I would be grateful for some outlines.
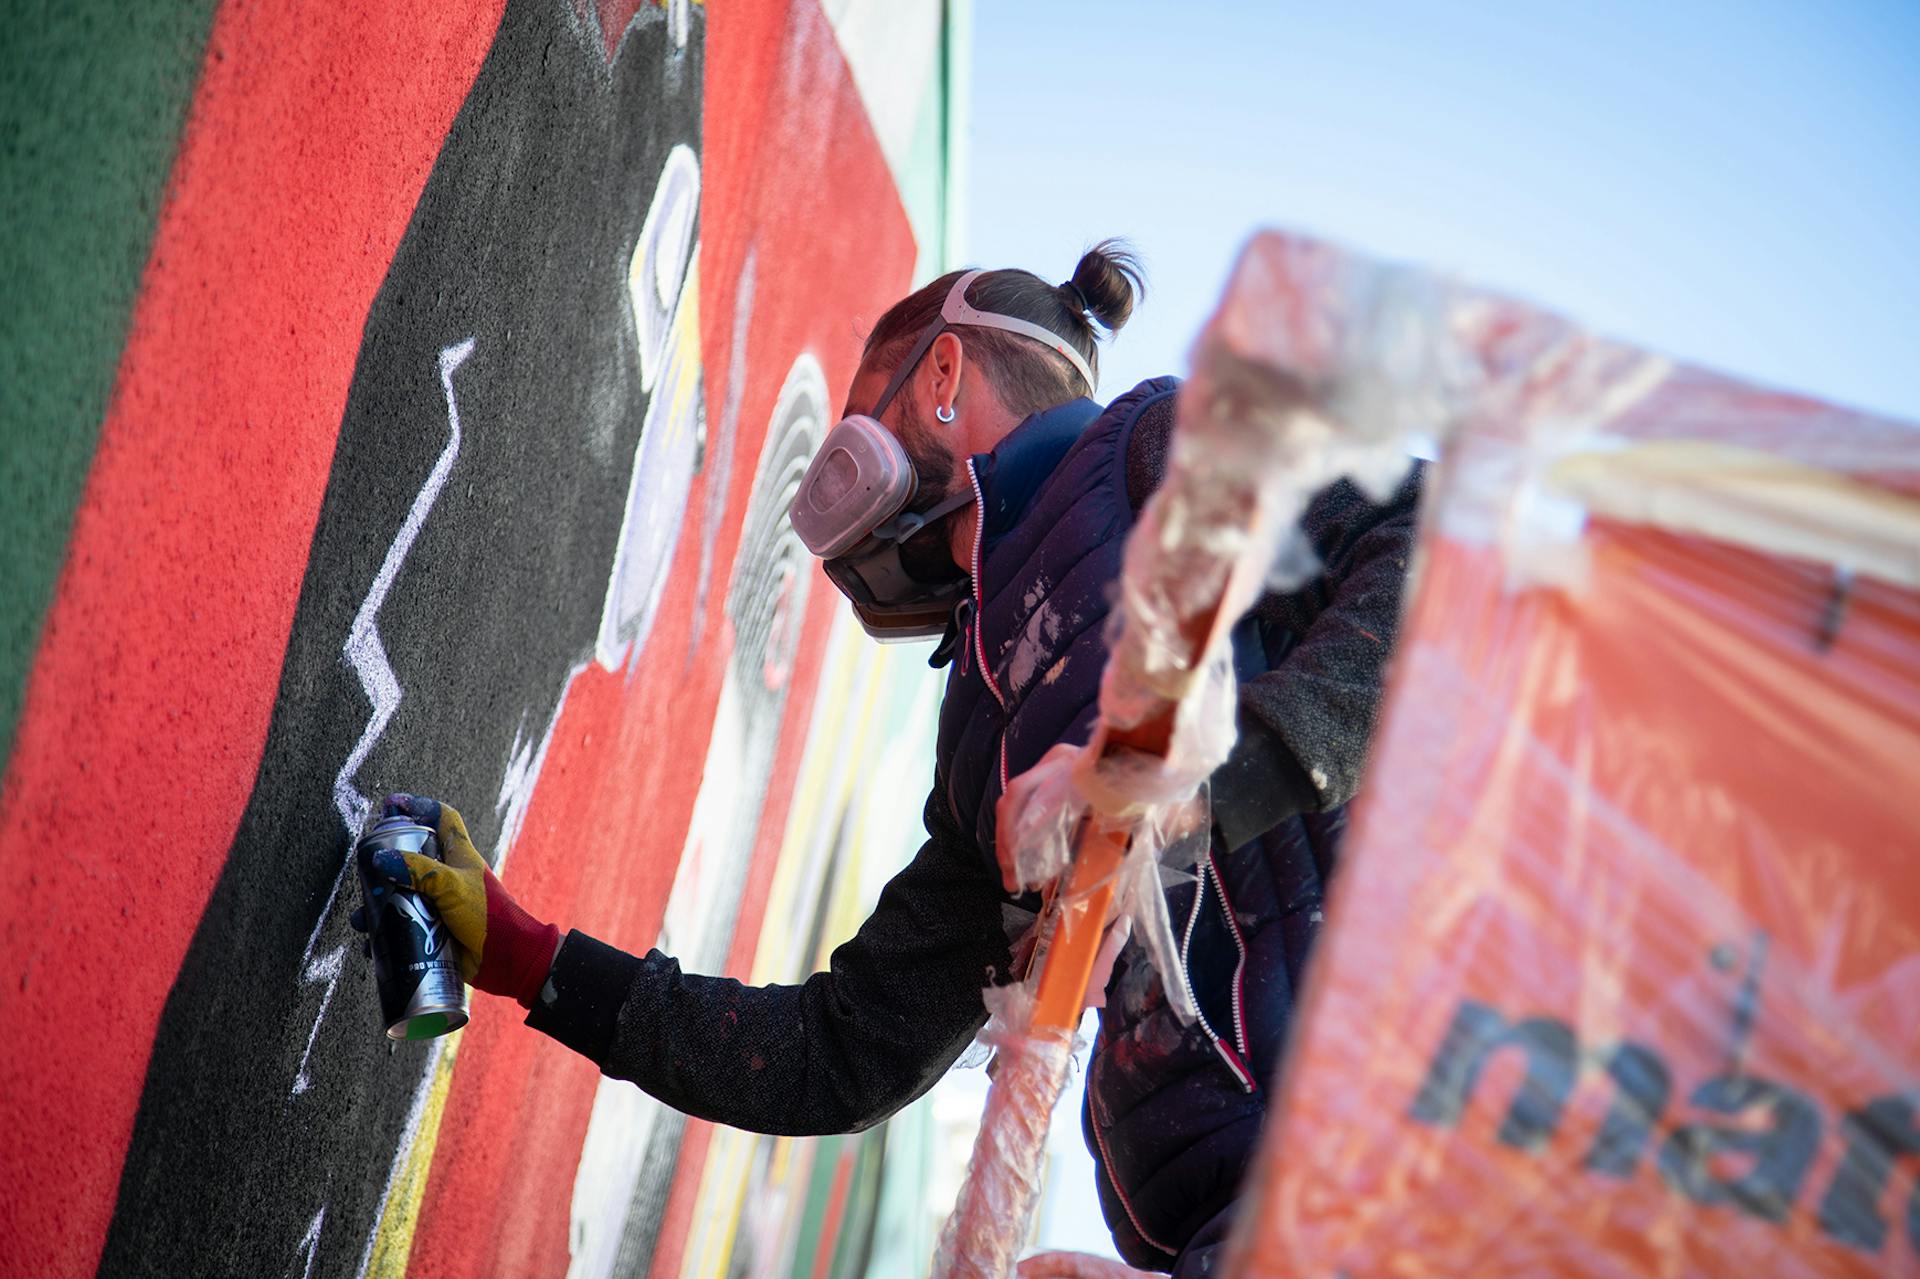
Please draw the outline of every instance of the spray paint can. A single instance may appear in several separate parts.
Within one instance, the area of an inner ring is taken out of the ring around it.
[[[371,865],[375,851],[416,852],[442,860],[436,832],[401,815],[381,818],[357,843],[356,862],[366,906],[370,948],[387,1037],[397,1040],[428,1039],[460,1029],[468,1022],[465,986],[454,957],[454,948],[450,933],[424,896],[376,876]],[[383,890],[378,898],[371,889],[376,882]]]

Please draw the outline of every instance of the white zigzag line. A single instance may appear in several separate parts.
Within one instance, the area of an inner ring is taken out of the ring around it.
[[[402,694],[374,624],[376,615],[402,563],[449,474],[462,437],[451,375],[474,350],[473,337],[441,350],[438,363],[448,413],[449,440],[417,497],[349,631],[345,652],[358,673],[375,712],[335,782],[334,799],[352,838],[372,806],[353,784],[353,778],[398,705]],[[400,1173],[413,1148],[439,1063],[449,1047],[445,1037],[434,1040],[429,1050],[356,1272],[356,1276],[365,1276],[382,1223]]]
[[[319,1239],[327,1209],[324,1203],[311,1221],[298,1247],[306,1252],[306,1264],[303,1274],[303,1279],[311,1279],[317,1255]]]
[[[298,1096],[310,1088],[309,1060],[341,974],[347,945],[343,944],[316,958],[314,952],[352,864],[351,841],[357,837],[372,806],[352,782],[358,770],[397,708],[403,694],[376,629],[376,616],[402,564],[447,479],[460,446],[461,432],[451,376],[472,352],[476,343],[472,337],[440,350],[438,368],[448,410],[449,438],[411,507],[350,627],[344,651],[374,709],[367,725],[334,782],[334,800],[348,834],[349,850],[303,951],[302,985],[327,982],[291,1091]]]
[[[462,435],[451,375],[471,355],[476,342],[472,337],[442,349],[437,362],[448,414],[450,437],[413,503],[349,629],[343,651],[359,677],[373,710],[366,727],[333,783],[333,798],[350,841],[358,836],[372,805],[353,782],[358,770],[385,729],[403,696],[377,629],[376,617],[400,568],[447,479],[460,446]],[[307,943],[303,958],[310,960],[352,861],[350,851]]]
[[[325,1018],[343,966],[348,946],[344,942],[318,958],[308,962],[302,972],[302,984],[307,985],[324,980],[327,985],[310,1031],[309,1036],[291,1091],[296,1096],[308,1091],[312,1083],[308,1067],[318,1031]]]
[[[371,806],[352,781],[400,703],[402,692],[377,630],[377,615],[400,568],[449,475],[462,439],[451,376],[475,348],[473,337],[439,352],[439,375],[445,394],[450,429],[448,441],[414,502],[350,628],[343,650],[355,669],[374,711],[366,727],[334,782],[334,800],[350,836],[358,835]]]

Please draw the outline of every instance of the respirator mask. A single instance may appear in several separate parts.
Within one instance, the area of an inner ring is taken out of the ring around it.
[[[1068,359],[1093,391],[1095,381],[1085,358],[1065,340],[1042,326],[1014,317],[978,311],[965,301],[965,290],[982,272],[973,270],[957,280],[943,304],[940,319],[926,329],[888,383],[869,415],[852,415],[831,428],[803,478],[788,513],[794,531],[813,554],[822,559],[827,576],[850,601],[866,633],[881,641],[911,640],[942,635],[955,605],[969,592],[969,576],[954,565],[938,521],[975,500],[970,486],[919,512],[909,511],[921,482],[903,445],[879,419],[938,335],[956,325],[998,328],[1037,340]]]
[[[954,606],[968,591],[968,576],[953,564],[942,530],[931,526],[974,499],[969,488],[920,513],[906,510],[919,491],[918,477],[903,446],[887,427],[871,416],[854,415],[833,426],[803,480],[789,513],[793,528],[812,553],[821,558],[828,577],[849,600],[867,633],[882,641],[915,639],[942,634]]]

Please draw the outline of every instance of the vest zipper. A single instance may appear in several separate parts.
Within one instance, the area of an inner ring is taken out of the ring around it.
[[[1207,857],[1214,878],[1218,883],[1223,911],[1234,937],[1239,957],[1236,966],[1232,999],[1235,1043],[1243,1059],[1251,1058],[1251,1053],[1245,1026],[1244,999],[1244,984],[1249,951],[1226,886],[1226,882],[1210,846]]]
[[[1233,995],[1234,1043],[1226,1043],[1207,1020],[1187,972],[1192,938],[1210,875],[1219,878],[1210,850],[1207,859],[1200,864],[1196,894],[1183,937],[1181,954],[1182,978],[1203,1030],[1215,1050],[1246,1093],[1257,1092],[1256,1081],[1244,1058],[1249,1055],[1244,1028],[1243,995],[1247,949],[1222,879],[1219,883],[1223,905],[1239,954]],[[983,639],[984,591],[981,572],[985,508],[984,495],[972,457],[967,460],[967,473],[975,494],[976,525],[971,553],[971,571],[974,606],[971,638],[982,676],[1003,714],[998,765],[1003,794],[1008,784],[1006,701],[986,658]]]
[[[1108,1183],[1114,1190],[1130,1223],[1143,1241],[1172,1258],[1177,1258],[1178,1250],[1169,1247],[1148,1233],[1135,1210],[1127,1192],[1121,1185],[1113,1170],[1112,1161],[1107,1149],[1104,1133],[1095,1115],[1090,1124],[1100,1156],[1099,1160]]]
[[[984,597],[981,575],[984,528],[984,495],[973,460],[969,457],[966,466],[975,497],[976,525],[971,554],[971,574],[975,605],[972,630],[975,658],[979,661],[981,675],[1001,708],[1003,719],[999,749],[998,770],[1003,794],[1009,782],[1006,741],[1006,700],[986,659],[981,625],[984,609]]]
[[[1234,935],[1240,958],[1236,971],[1233,999],[1235,1043],[1230,1045],[1215,1031],[1202,1009],[1190,976],[1190,949],[1197,922],[1204,905],[1209,880],[1218,874],[1210,851],[1208,857],[1197,865],[1196,893],[1183,934],[1181,946],[1182,978],[1200,1025],[1212,1046],[1245,1092],[1250,1094],[1257,1091],[1256,1079],[1244,1060],[1247,1048],[1245,1043],[1242,992],[1247,949],[1231,912],[1231,904],[1222,880],[1221,891],[1223,907]]]
[[[969,636],[975,659],[979,662],[981,675],[1001,708],[1003,719],[998,762],[1002,793],[1008,785],[1006,701],[986,659],[982,634],[984,595],[981,572],[985,506],[983,492],[972,458],[967,459],[967,472],[975,494],[976,525],[971,554],[971,571],[974,607]],[[1106,1178],[1121,1203],[1125,1215],[1142,1241],[1172,1258],[1179,1254],[1147,1232],[1127,1193],[1114,1173],[1103,1130],[1096,1117],[1090,1125]],[[1217,1035],[1201,1013],[1199,1021],[1212,1044],[1246,1093],[1256,1092],[1254,1078],[1236,1051]],[[1240,951],[1234,1002],[1237,1038],[1244,1053],[1245,1039],[1241,1016],[1241,994],[1247,951],[1228,905],[1227,910]],[[1183,980],[1197,1012],[1200,1004],[1185,970],[1194,925],[1205,889],[1206,872],[1203,865],[1200,886],[1182,945]],[[1223,881],[1222,898],[1226,900]]]

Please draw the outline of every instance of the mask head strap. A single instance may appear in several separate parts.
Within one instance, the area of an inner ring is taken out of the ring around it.
[[[873,536],[896,543],[903,542],[924,528],[947,515],[973,502],[975,496],[969,485],[958,490],[925,512],[902,512],[887,524],[875,530]]]
[[[939,334],[949,328],[961,325],[992,328],[1014,333],[1038,342],[1065,357],[1080,375],[1090,396],[1097,393],[1097,381],[1085,357],[1063,338],[1045,327],[1015,317],[977,310],[965,300],[966,289],[985,271],[974,269],[957,280],[944,301],[939,321],[928,326],[896,371],[870,412],[876,418],[884,411]]]

